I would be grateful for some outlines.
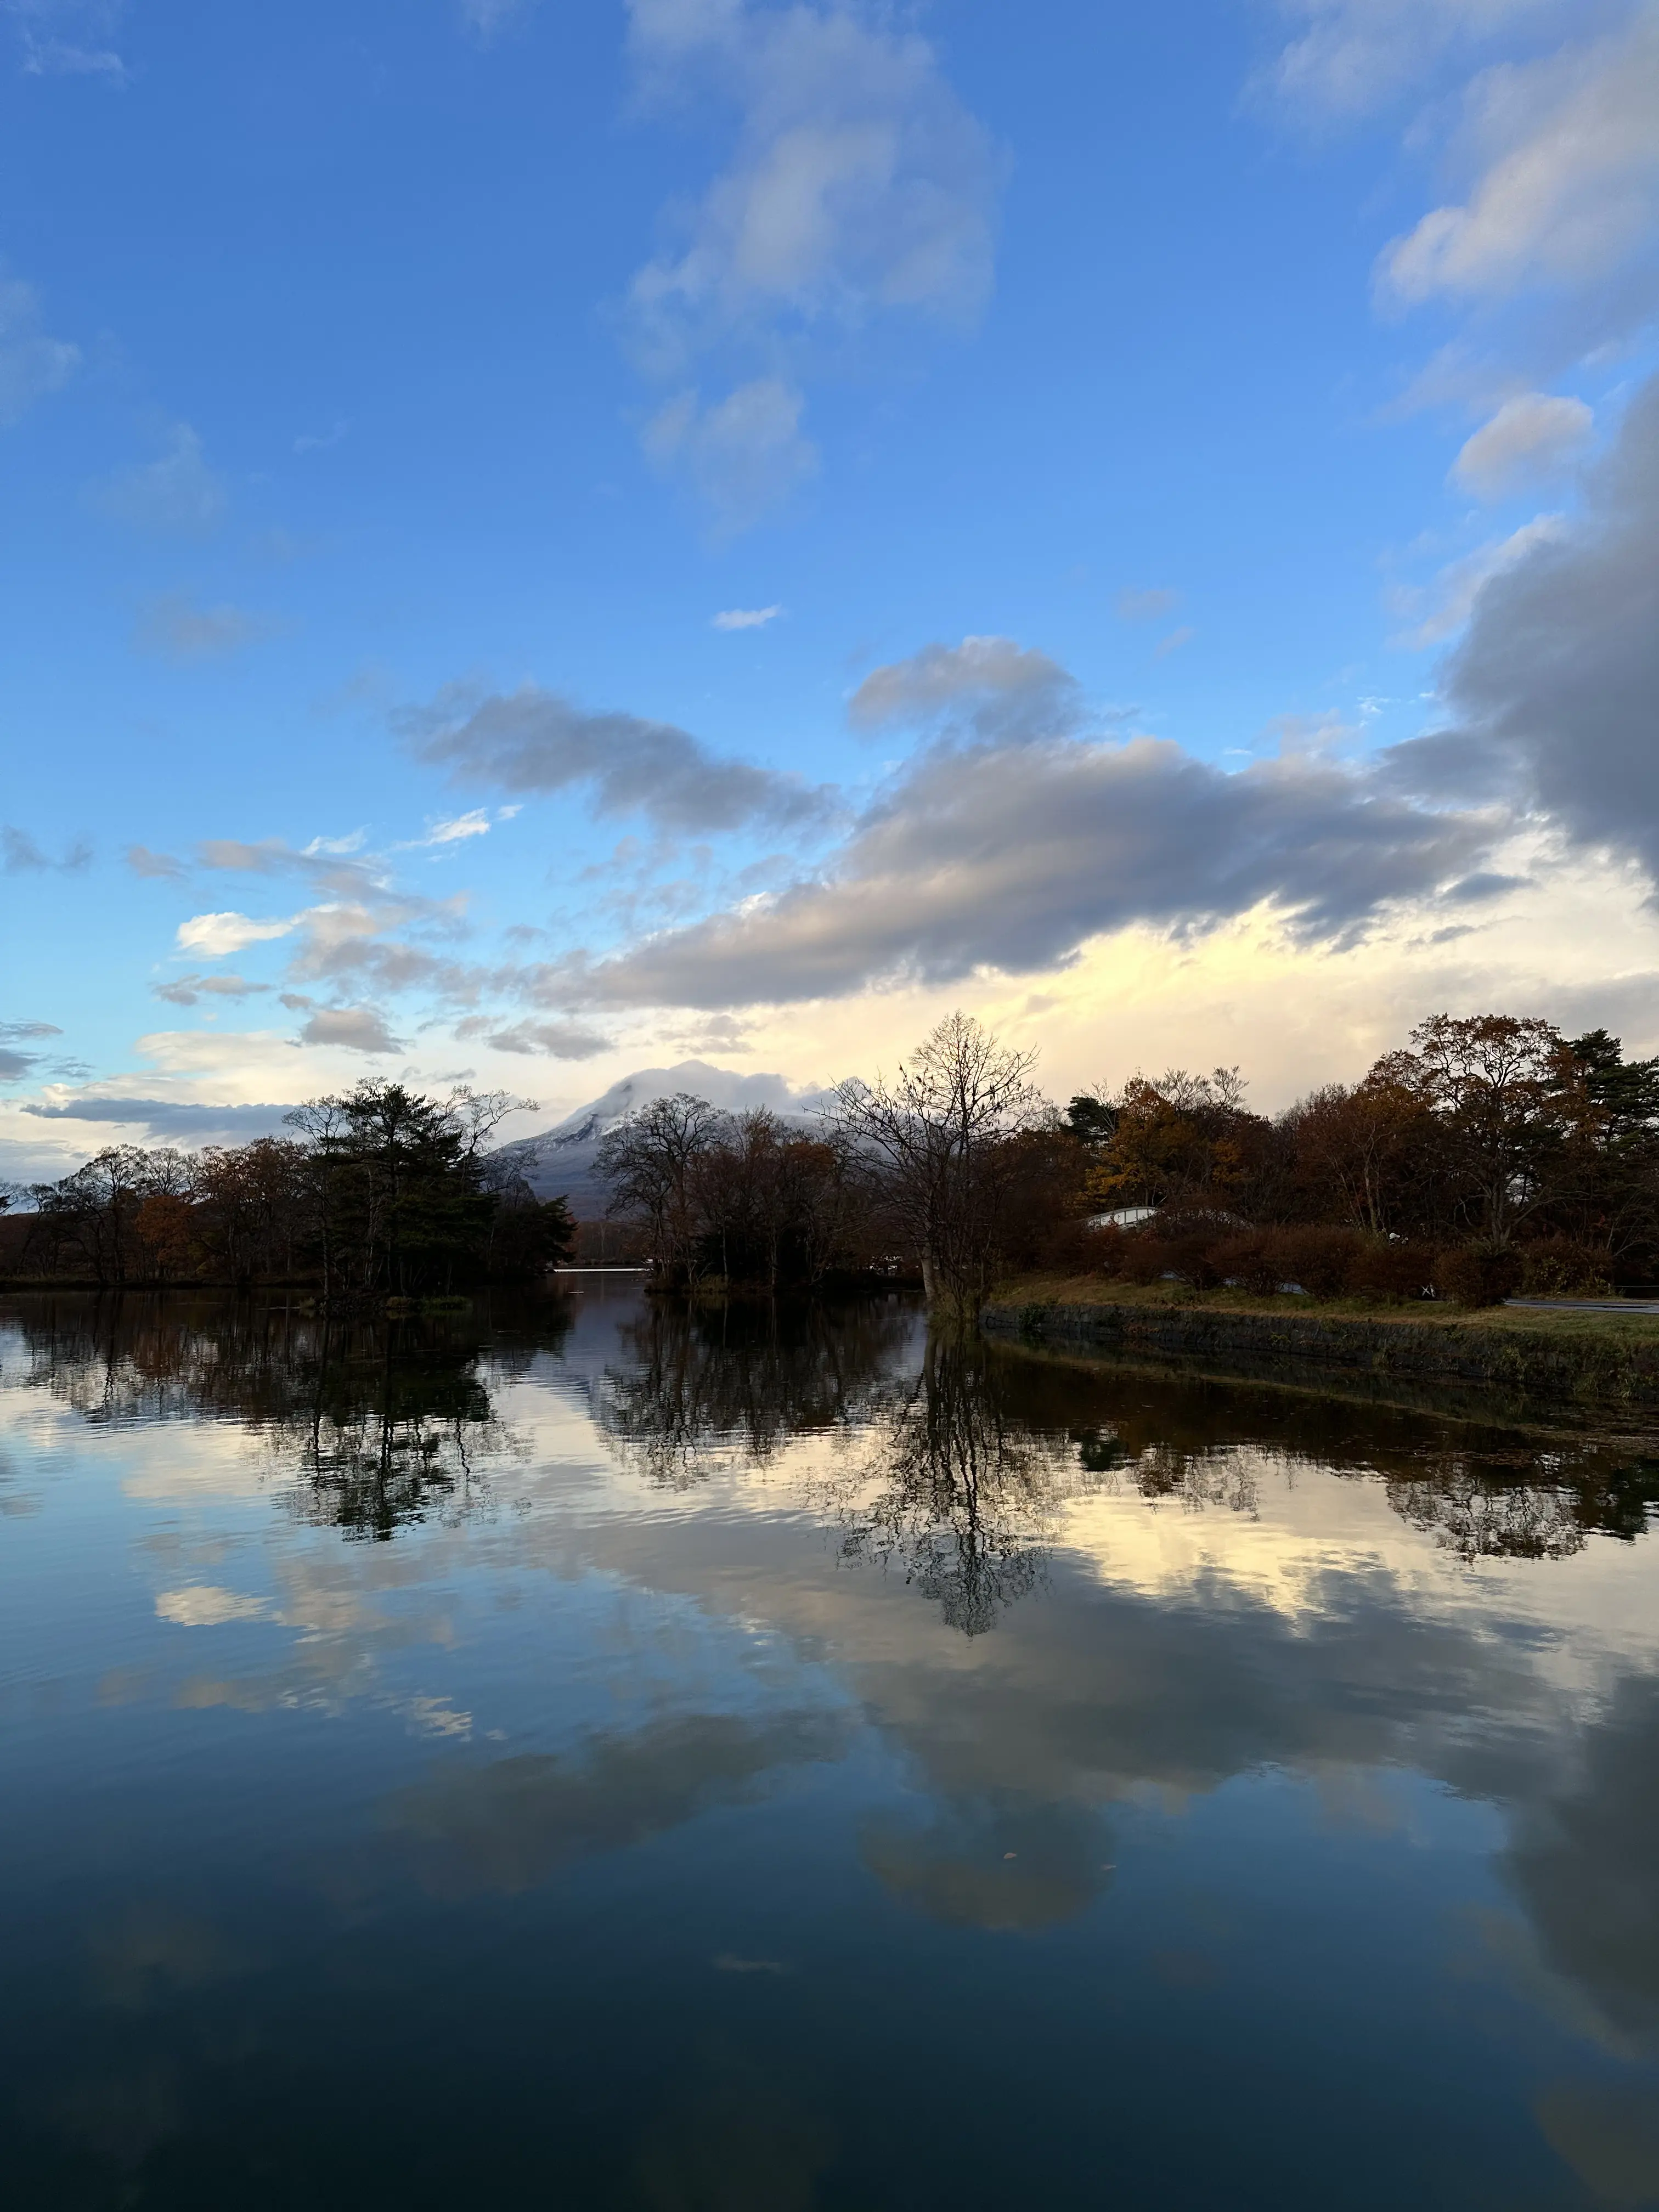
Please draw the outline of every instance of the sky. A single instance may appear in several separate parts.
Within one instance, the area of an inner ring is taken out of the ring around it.
[[[892,1064],[956,1006],[1035,1050],[1051,1096],[1170,1066],[1240,1065],[1262,1109],[1363,1069],[1433,1011],[1532,1012],[1659,1051],[1659,0],[1029,0],[1024,7],[676,0],[0,0],[0,1178],[54,1176],[107,1142],[203,1144],[262,1133],[291,1104],[372,1076],[513,1091],[512,1136],[550,1125],[631,1071],[695,1057],[806,1089]]]

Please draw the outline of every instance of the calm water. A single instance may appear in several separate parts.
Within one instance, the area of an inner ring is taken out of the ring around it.
[[[1659,2203],[1659,1470],[1623,1450],[1559,1448],[1370,1407],[934,1348],[903,1302],[787,1316],[654,1314],[615,1283],[571,1301],[403,1324],[324,1349],[317,1322],[260,1304],[14,1300],[0,1307],[0,2191],[16,2207],[613,2207],[664,2212],[793,2212],[793,2208],[1521,2208]]]

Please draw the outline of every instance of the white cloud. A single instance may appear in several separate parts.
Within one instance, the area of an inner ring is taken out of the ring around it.
[[[781,605],[775,605],[762,609],[731,609],[716,613],[712,619],[712,626],[720,631],[734,632],[763,628],[784,612]]]
[[[681,471],[727,531],[745,529],[780,505],[818,471],[818,451],[799,428],[805,398],[798,389],[778,377],[763,377],[737,387],[719,403],[705,405],[696,392],[685,391],[667,404],[647,425],[641,440],[647,456],[659,467]]]
[[[96,489],[97,502],[108,515],[138,527],[199,535],[212,531],[222,518],[228,501],[223,480],[208,465],[199,435],[188,423],[176,422],[162,437],[162,451],[154,461],[122,468]]]
[[[1659,377],[1652,378],[1631,402],[1616,446],[1593,475],[1584,516],[1540,541],[1485,586],[1447,673],[1445,692],[1462,718],[1463,737],[1475,757],[1508,762],[1531,783],[1539,805],[1583,843],[1633,856],[1659,881],[1659,757],[1653,741],[1654,701],[1659,695]]]
[[[412,849],[448,846],[487,835],[492,825],[488,809],[475,809],[451,819],[441,820],[431,827],[425,836],[410,842],[398,849]]]
[[[80,350],[72,343],[50,337],[41,327],[38,295],[33,286],[16,279],[0,279],[0,426],[14,426],[36,400],[62,388],[72,377],[81,361]]]
[[[212,959],[228,956],[253,944],[279,939],[290,934],[306,917],[299,915],[285,918],[258,921],[234,910],[198,915],[179,925],[175,939],[178,949]]]
[[[1501,297],[1530,286],[1577,287],[1613,274],[1635,251],[1652,248],[1659,210],[1659,5],[1642,0],[1622,28],[1583,46],[1568,46],[1537,62],[1502,64],[1483,72],[1468,88],[1458,151],[1475,174],[1467,199],[1433,209],[1383,253],[1380,273],[1385,290],[1408,305],[1437,296]]]
[[[1507,29],[1570,20],[1568,0],[1282,0],[1280,11],[1304,27],[1278,54],[1266,77],[1277,94],[1327,116],[1367,112],[1396,96],[1449,52],[1473,46]]]
[[[993,279],[994,205],[1004,166],[984,131],[945,83],[930,46],[854,4],[762,6],[735,0],[630,0],[631,47],[649,93],[672,98],[703,88],[738,108],[737,141],[729,161],[682,222],[682,242],[640,269],[629,292],[624,323],[633,349],[647,375],[690,385],[696,362],[712,350],[750,362],[760,373],[708,404],[689,390],[655,418],[645,438],[653,459],[681,464],[732,526],[743,526],[812,471],[817,458],[798,431],[802,400],[794,387],[808,361],[892,318],[966,328],[982,311]]]
[[[21,43],[25,74],[98,76],[115,87],[125,87],[129,78],[123,58],[107,43],[124,13],[125,0],[5,0],[5,9]]]
[[[1196,629],[1189,625],[1178,628],[1161,639],[1154,649],[1154,658],[1161,659],[1181,649],[1196,635]]]
[[[1393,641],[1419,648],[1443,641],[1464,625],[1481,590],[1492,579],[1519,565],[1537,549],[1559,541],[1567,533],[1565,518],[1554,514],[1538,516],[1504,538],[1487,543],[1443,568],[1428,591],[1404,591],[1391,595],[1395,612],[1418,617],[1411,629]]]
[[[972,320],[989,295],[993,255],[993,210],[1001,166],[983,129],[954,96],[924,40],[885,28],[847,6],[774,8],[667,0],[632,0],[632,46],[648,75],[682,82],[700,65],[741,108],[736,157],[703,196],[683,252],[649,262],[635,280],[631,299],[641,342],[676,359],[715,336],[783,319],[858,325],[879,309],[903,308],[956,322]]]
[[[1507,399],[1492,417],[1467,441],[1453,465],[1452,475],[1462,486],[1483,500],[1499,499],[1533,479],[1560,471],[1579,458],[1589,442],[1595,418],[1589,407],[1577,398],[1531,392]]]
[[[181,663],[228,654],[270,633],[266,619],[228,604],[210,607],[198,605],[187,592],[164,593],[149,601],[142,611],[134,632],[134,643],[140,648]]]

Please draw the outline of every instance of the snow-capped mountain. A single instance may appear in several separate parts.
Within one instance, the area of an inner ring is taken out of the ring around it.
[[[620,1079],[599,1097],[550,1129],[509,1144],[492,1157],[517,1167],[539,1198],[566,1197],[578,1219],[594,1219],[604,1212],[606,1194],[592,1173],[594,1156],[605,1134],[630,1114],[659,1098],[682,1093],[692,1094],[726,1111],[738,1113],[763,1106],[791,1120],[805,1120],[830,1097],[826,1090],[794,1090],[780,1073],[741,1073],[690,1059],[671,1067],[643,1069]]]

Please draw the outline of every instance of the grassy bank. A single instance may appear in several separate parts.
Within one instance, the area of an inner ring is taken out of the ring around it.
[[[1003,1285],[981,1317],[988,1335],[1058,1351],[1178,1361],[1252,1378],[1316,1383],[1321,1375],[1367,1382],[1367,1395],[1417,1397],[1425,1384],[1474,1412],[1489,1397],[1512,1409],[1576,1407],[1590,1415],[1653,1414],[1659,1409],[1659,1319],[1648,1314],[1513,1308],[1465,1310],[1431,1304],[1376,1307],[1350,1300],[1316,1301],[1287,1295],[1267,1298],[1231,1289],[1198,1294],[1170,1283],[1142,1287],[1093,1278],[1035,1277]]]

